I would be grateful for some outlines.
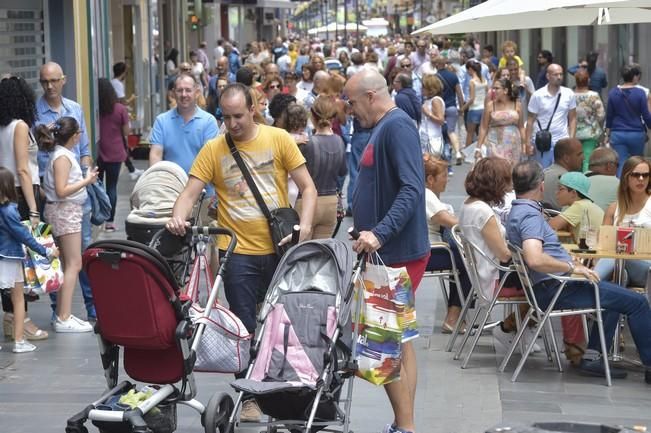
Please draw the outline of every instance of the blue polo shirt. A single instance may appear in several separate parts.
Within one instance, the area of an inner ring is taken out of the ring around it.
[[[62,104],[58,111],[52,108],[47,102],[44,97],[40,97],[36,103],[37,119],[34,126],[34,131],[37,126],[42,124],[47,125],[53,123],[62,117],[71,117],[77,120],[80,126],[82,133],[78,144],[72,150],[75,154],[79,163],[81,157],[90,155],[89,142],[83,111],[80,105],[74,101],[62,97]],[[39,150],[38,155],[39,175],[44,176],[50,156],[48,152]]]
[[[382,245],[378,252],[384,262],[390,264],[406,262],[423,258],[430,250],[425,208],[424,172],[418,132],[414,123],[406,113],[398,108],[388,112],[374,127],[360,160],[358,177],[355,183],[352,204],[352,210],[355,228],[359,230],[369,230],[373,232]]]
[[[538,202],[528,199],[517,199],[513,201],[506,228],[507,239],[513,244],[521,248],[525,240],[534,239],[542,241],[543,247],[543,252],[551,256],[556,259],[567,262],[572,260],[569,254],[562,246],[555,231],[544,219],[542,206]],[[539,273],[529,268],[529,274],[534,285],[541,281],[549,278],[547,274]]]
[[[173,162],[179,165],[188,173],[196,156],[207,141],[217,136],[219,132],[215,118],[197,106],[193,117],[186,123],[175,107],[170,110],[157,116],[149,138],[151,145],[159,145],[163,147],[163,160]]]

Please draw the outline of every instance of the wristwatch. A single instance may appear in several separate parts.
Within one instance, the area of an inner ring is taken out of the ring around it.
[[[574,265],[573,261],[568,261],[567,263],[569,267],[569,273],[570,275],[574,273],[575,269],[575,265]]]

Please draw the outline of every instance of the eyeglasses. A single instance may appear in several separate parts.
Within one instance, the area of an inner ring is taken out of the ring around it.
[[[65,76],[61,76],[60,78],[50,79],[51,80],[40,79],[39,82],[41,85],[45,87],[49,85],[53,85],[57,84],[63,80],[64,78],[65,80]]]
[[[651,173],[647,172],[631,172],[630,174],[629,172],[629,177],[639,179],[647,179],[650,177]]]
[[[401,66],[400,64],[401,68],[408,68],[412,66],[411,64],[401,64]]]

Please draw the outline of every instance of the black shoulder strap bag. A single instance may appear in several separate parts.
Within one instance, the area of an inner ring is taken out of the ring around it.
[[[278,244],[283,238],[293,233],[293,227],[299,224],[300,220],[297,212],[292,207],[282,208],[278,208],[270,211],[265,202],[256,184],[233,141],[229,133],[225,133],[225,137],[231,153],[244,177],[249,188],[254,196],[257,203],[268,222],[272,241],[276,253],[280,257],[293,245],[289,243],[279,246]]]
[[[540,123],[538,118],[536,119],[539,129],[535,135],[535,144],[538,151],[542,154],[547,151],[551,150],[552,136],[549,130],[554,116],[560,101],[561,97],[561,89],[559,89],[558,94],[554,108],[546,128],[544,130]]]

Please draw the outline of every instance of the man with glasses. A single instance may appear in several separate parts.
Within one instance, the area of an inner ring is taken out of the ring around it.
[[[422,101],[422,81],[421,76],[416,73],[414,69],[412,61],[409,57],[405,56],[404,58],[400,60],[399,65],[400,69],[399,73],[405,73],[411,75],[412,81],[412,88],[416,93],[420,101]]]
[[[547,50],[542,50],[537,56],[537,60],[539,69],[538,73],[536,77],[535,88],[536,90],[541,88],[546,85],[547,85],[548,81],[546,77],[547,71],[548,66],[553,63],[553,56],[551,52]]]
[[[599,147],[590,155],[587,176],[591,181],[589,193],[594,199],[595,204],[605,211],[611,203],[615,202],[617,198],[617,192],[619,185],[619,179],[617,178],[618,156],[615,150],[605,147]]]
[[[428,42],[424,39],[419,39],[416,43],[416,51],[410,54],[410,59],[413,66],[413,70],[417,71],[420,69],[421,65],[429,61],[427,52],[428,48]]]
[[[418,131],[406,113],[396,107],[389,94],[384,77],[375,71],[366,69],[351,77],[344,89],[344,96],[362,127],[372,129],[369,140],[361,157],[358,176],[354,188],[352,208],[354,227],[360,231],[360,238],[353,243],[353,249],[357,252],[377,253],[388,266],[406,267],[415,291],[421,281],[430,253],[425,212],[424,171]],[[402,343],[402,369],[400,379],[385,386],[395,417],[383,431],[389,433],[401,433],[414,432],[414,404],[417,376],[417,366],[413,345],[409,340]]]
[[[39,81],[43,89],[43,94],[36,102],[37,119],[33,129],[42,124],[51,125],[62,117],[72,117],[78,122],[81,133],[79,143],[71,150],[75,153],[84,175],[92,163],[84,115],[82,107],[76,102],[66,98],[62,94],[66,81],[66,77],[60,65],[54,62],[49,62],[41,66],[39,73]],[[86,273],[82,270],[79,275],[79,280],[88,320],[92,321],[96,320],[96,314],[90,284]],[[83,207],[82,228],[82,252],[92,242],[92,226],[90,220],[92,207],[89,198]],[[39,171],[41,179],[45,173],[49,159],[49,153],[39,150],[38,155]],[[56,321],[56,293],[50,295],[53,309],[52,322]],[[80,332],[87,332],[93,329],[88,323],[80,320]]]

